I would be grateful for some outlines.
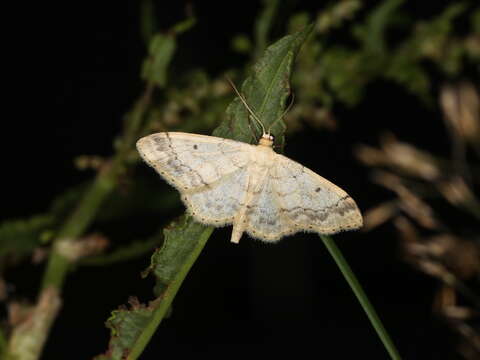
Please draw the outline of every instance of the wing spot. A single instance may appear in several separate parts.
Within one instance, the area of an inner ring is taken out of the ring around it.
[[[195,143],[195,145],[193,145],[193,147],[195,150],[199,148],[198,147]]]
[[[322,189],[319,187],[318,186],[315,190],[316,193],[317,191],[317,193]]]

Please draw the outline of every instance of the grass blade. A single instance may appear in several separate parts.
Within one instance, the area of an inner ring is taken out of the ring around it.
[[[367,315],[372,325],[377,333],[390,356],[394,360],[400,360],[401,358],[396,348],[381,321],[379,317],[364,291],[358,280],[337,246],[331,237],[325,236],[321,236],[322,240],[337,264],[354,293]]]

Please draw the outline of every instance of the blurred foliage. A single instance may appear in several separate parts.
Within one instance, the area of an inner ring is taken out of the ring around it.
[[[11,220],[0,225],[0,257],[6,258],[8,256],[13,254],[19,256],[31,252],[42,243],[42,237],[43,239],[50,228],[54,225],[53,216],[46,214],[44,215],[37,215],[27,219]]]
[[[458,333],[460,338],[459,351],[465,359],[477,359],[480,352],[479,334],[474,325],[478,320],[478,310],[480,306],[480,295],[473,290],[480,287],[480,203],[474,187],[480,183],[480,94],[470,81],[443,85],[440,94],[439,102],[451,142],[451,158],[446,158],[421,150],[417,146],[400,141],[392,134],[383,134],[380,148],[363,145],[357,148],[356,154],[363,163],[372,168],[372,181],[392,192],[392,199],[378,205],[365,213],[365,230],[369,231],[389,221],[393,223],[398,232],[405,260],[423,272],[438,279],[443,283],[437,290],[434,303],[434,311]],[[473,155],[466,157],[470,147]]]
[[[428,104],[432,105],[434,91],[432,87],[433,76],[432,66],[446,77],[454,77],[461,74],[463,69],[470,64],[478,64],[480,60],[480,33],[474,29],[478,21],[477,8],[471,17],[471,30],[464,35],[458,35],[455,29],[455,22],[469,17],[469,2],[455,2],[449,5],[439,14],[428,20],[417,20],[402,9],[403,0],[389,0],[381,2],[377,7],[370,10],[362,21],[356,21],[355,15],[362,10],[363,3],[355,0],[344,0],[336,3],[316,17],[315,39],[311,39],[302,51],[292,84],[296,94],[296,104],[287,117],[287,125],[290,130],[301,128],[300,119],[314,126],[333,128],[335,124],[332,113],[333,107],[337,102],[351,107],[362,101],[368,84],[379,79],[395,82]],[[289,28],[292,30],[303,26],[311,20],[309,14],[301,13],[291,17]],[[340,26],[342,42],[336,41],[337,30]],[[345,32],[350,34],[345,41]]]
[[[151,81],[160,88],[163,88],[167,82],[167,66],[170,62],[175,51],[176,43],[175,39],[173,36],[161,34],[154,35],[149,47],[149,55],[143,65],[141,77],[145,80]]]
[[[315,14],[302,11],[290,14],[282,14],[282,3],[277,0],[265,0],[256,20],[253,35],[239,34],[232,39],[232,49],[249,56],[248,62],[255,63],[275,37],[276,20],[286,16],[289,25],[280,29],[282,34],[298,32],[311,23],[316,23],[298,58],[291,83],[295,93],[295,105],[285,118],[288,132],[300,131],[305,123],[318,128],[335,129],[337,122],[333,113],[337,103],[352,107],[363,102],[367,85],[379,79],[397,84],[429,106],[434,107],[437,92],[434,79],[440,77],[446,82],[459,78],[469,69],[478,75],[480,59],[480,8],[471,1],[457,1],[447,4],[441,12],[422,19],[410,12],[404,0],[385,0],[372,7],[359,0],[344,0],[330,3]],[[125,117],[125,130],[115,141],[115,154],[110,160],[83,156],[76,161],[78,168],[94,168],[98,173],[96,181],[74,187],[53,200],[49,212],[24,219],[5,220],[0,225],[0,279],[7,265],[13,265],[12,259],[33,258],[36,251],[57,240],[74,214],[87,211],[92,216],[81,223],[67,226],[68,233],[81,234],[102,221],[122,221],[133,213],[165,213],[181,204],[174,191],[156,191],[131,170],[139,160],[133,145],[136,139],[147,133],[170,130],[209,134],[221,123],[215,134],[253,142],[250,126],[259,134],[257,125],[251,122],[237,98],[230,104],[225,118],[224,112],[234,93],[223,77],[229,76],[237,83],[249,73],[249,64],[218,74],[209,74],[203,69],[194,69],[181,76],[172,77],[170,65],[178,50],[177,37],[195,27],[196,20],[192,8],[186,8],[187,17],[167,31],[158,32],[153,0],[142,0],[141,5],[141,34],[148,47],[140,76],[146,83],[145,91]],[[463,211],[478,220],[478,201],[472,185],[478,184],[478,156],[474,164],[466,160],[465,149],[470,148],[478,155],[480,139],[478,135],[478,91],[471,85],[444,85],[441,100],[447,126],[452,131],[452,159],[444,159],[397,140],[394,135],[385,135],[381,149],[362,147],[357,154],[369,167],[387,167],[388,172],[377,172],[374,181],[392,190],[397,196],[370,213],[374,225],[393,219],[401,235],[414,241],[407,242],[406,252],[417,266],[432,255],[428,244],[442,241],[444,254],[457,254],[452,249],[478,249],[478,227],[473,226],[467,231],[447,227],[425,197],[440,196],[456,208],[451,211]],[[289,93],[284,80],[267,74],[249,78],[240,89],[268,125],[279,119]],[[78,264],[105,265],[147,253],[164,239],[160,227],[152,237],[133,241],[129,246],[117,246],[113,238],[109,253],[80,259]],[[278,55],[278,69],[289,72],[298,47],[305,41],[306,34],[286,36],[268,50],[273,58]],[[440,279],[455,279],[445,284],[472,300],[477,301],[453,269],[442,267]],[[277,91],[273,108],[260,107],[263,81],[275,82]],[[122,331],[129,321],[127,310],[118,310],[108,322],[114,336]],[[151,315],[152,309],[135,303],[133,324],[144,321]],[[278,146],[284,146],[284,121],[278,121],[272,130],[277,136]],[[416,235],[418,226],[437,232],[429,238]],[[90,202],[85,200],[93,184],[97,184],[91,196],[102,200]],[[66,272],[69,267],[65,264],[51,269]],[[231,123],[242,125],[232,133]],[[0,340],[7,338],[0,327]],[[14,333],[16,328],[10,323],[9,333]],[[262,73],[261,65],[257,65],[256,73]],[[52,245],[52,253],[56,253],[56,245]]]

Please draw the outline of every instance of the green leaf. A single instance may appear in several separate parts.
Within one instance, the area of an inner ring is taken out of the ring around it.
[[[284,142],[285,123],[281,117],[284,111],[286,100],[290,93],[290,87],[289,82],[295,57],[314,25],[310,25],[302,31],[286,36],[267,48],[264,54],[255,65],[253,71],[243,84],[241,88],[241,92],[248,104],[263,124],[265,128],[270,130],[275,137],[276,147],[283,148]],[[256,122],[252,122],[245,107],[238,97],[231,102],[226,111],[226,118],[213,133],[214,136],[233,139],[249,143],[257,143],[262,134],[261,128]]]
[[[42,235],[46,234],[54,225],[54,218],[50,215],[40,214],[27,219],[15,220],[8,220],[0,224],[0,256],[10,253],[19,255],[29,253],[35,248],[41,244]]]
[[[170,63],[176,48],[176,41],[173,34],[155,34],[150,42],[149,51],[149,55],[143,64],[141,77],[148,82],[152,82],[162,89],[166,85],[167,79],[167,68]]]
[[[244,54],[251,52],[252,46],[252,44],[250,40],[247,36],[243,34],[240,34],[235,36],[232,40],[231,45],[234,51]]]
[[[148,29],[144,30],[146,36],[150,39],[149,48],[149,55],[143,63],[141,74],[141,78],[156,85],[160,88],[164,88],[167,82],[167,71],[176,49],[176,35],[187,31],[195,25],[196,21],[194,17],[189,17],[173,26],[168,33],[163,34],[159,33],[153,36],[148,34],[148,33],[154,25],[149,25]],[[146,7],[144,19],[145,26],[150,22],[149,18],[154,7],[148,1],[143,5]]]
[[[155,8],[152,0],[141,0],[140,9],[140,30],[142,37],[146,44],[150,43],[150,41],[157,28],[155,12]]]
[[[350,106],[358,103],[362,95],[365,84],[368,79],[364,74],[369,74],[366,68],[365,59],[362,53],[355,52],[345,48],[340,47],[336,47],[331,49],[323,55],[321,60],[322,66],[321,72],[325,78],[325,82],[330,90],[335,96],[339,100]]]
[[[380,55],[385,53],[386,49],[386,33],[387,27],[393,23],[392,18],[398,14],[398,9],[404,2],[404,0],[386,0],[388,1],[381,2],[368,16],[366,23],[362,28],[361,33],[365,48],[368,52]]]
[[[144,276],[150,272],[154,274],[157,280],[157,284],[155,288],[155,294],[159,297],[161,297],[178,274],[180,269],[188,260],[192,253],[196,248],[198,239],[207,229],[211,233],[213,228],[204,226],[196,222],[191,217],[185,216],[168,227],[164,229],[164,233],[165,241],[163,246],[152,255],[150,267],[144,272]]]
[[[176,34],[180,34],[189,30],[196,24],[196,20],[194,17],[190,17],[176,24],[172,27],[172,31],[176,33]]]
[[[140,304],[135,298],[129,299],[130,309],[123,307],[117,310],[113,311],[109,319],[107,320],[106,325],[111,331],[111,338],[108,352],[102,355],[95,357],[95,360],[121,360],[125,359],[131,347],[137,340],[142,331],[151,319],[153,311],[153,307]]]
[[[107,321],[107,326],[111,331],[111,338],[108,351],[103,355],[96,358],[97,360],[136,359],[141,353],[162,320],[166,315],[175,296],[181,284],[213,231],[213,227],[207,227],[195,222],[189,217],[182,217],[164,230],[164,245],[152,255],[151,264],[146,273],[153,273],[157,280],[156,292],[157,298],[147,306],[140,305],[136,302],[131,310],[120,309],[113,312],[111,317]]]

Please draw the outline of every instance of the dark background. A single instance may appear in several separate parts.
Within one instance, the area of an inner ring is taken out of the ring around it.
[[[388,359],[386,352],[353,294],[318,237],[312,234],[299,234],[287,238],[276,245],[269,245],[244,237],[239,245],[229,244],[230,228],[216,230],[176,297],[171,317],[163,322],[143,355],[144,359],[206,355],[215,358],[235,356],[291,356],[348,359],[355,355],[372,359]],[[8,147],[4,177],[3,218],[23,217],[45,211],[55,195],[92,177],[93,172],[79,172],[73,165],[74,157],[85,154],[111,155],[113,138],[120,132],[122,117],[142,91],[139,70],[146,51],[139,33],[138,3],[132,1],[125,4],[79,3],[77,8],[43,10],[38,28],[31,31],[25,39],[31,50],[27,56],[29,80],[20,84],[17,94],[20,99],[5,142]],[[364,102],[350,110],[339,106],[334,110],[340,126],[337,132],[308,129],[287,138],[285,154],[346,189],[363,211],[394,195],[368,182],[368,171],[352,155],[353,145],[360,143],[376,144],[382,130],[390,129],[401,139],[443,156],[449,153],[448,139],[438,110],[425,108],[417,99],[391,83],[377,81],[365,88]],[[437,281],[413,269],[402,261],[397,236],[392,226],[384,225],[370,233],[355,232],[336,235],[335,239],[361,282],[402,355],[407,359],[455,359],[454,336],[442,321],[432,313],[433,294],[438,285]],[[109,336],[104,324],[111,312],[134,294],[144,301],[152,299],[153,279],[140,279],[140,272],[148,266],[149,256],[108,267],[77,268],[69,277],[63,292],[64,304],[45,349],[44,359],[87,359],[106,350]],[[193,2],[198,21],[195,28],[180,37],[172,71],[172,77],[195,67],[204,68],[213,76],[229,68],[243,65],[247,59],[231,50],[230,42],[233,35],[240,33],[250,34],[260,3]],[[26,262],[7,272],[7,280],[13,284],[16,296],[35,298],[44,266]],[[92,228],[126,243],[134,236],[147,233],[166,220],[139,216],[117,224],[107,224],[102,228]],[[181,1],[157,6],[158,25],[164,30],[184,18],[184,5]],[[428,5],[411,5],[409,10],[420,18],[434,15],[447,2],[428,2]],[[318,5],[297,2],[288,4],[292,11],[306,9],[316,13]],[[148,169],[137,169],[154,178],[158,176]],[[179,207],[171,217],[183,212]]]

